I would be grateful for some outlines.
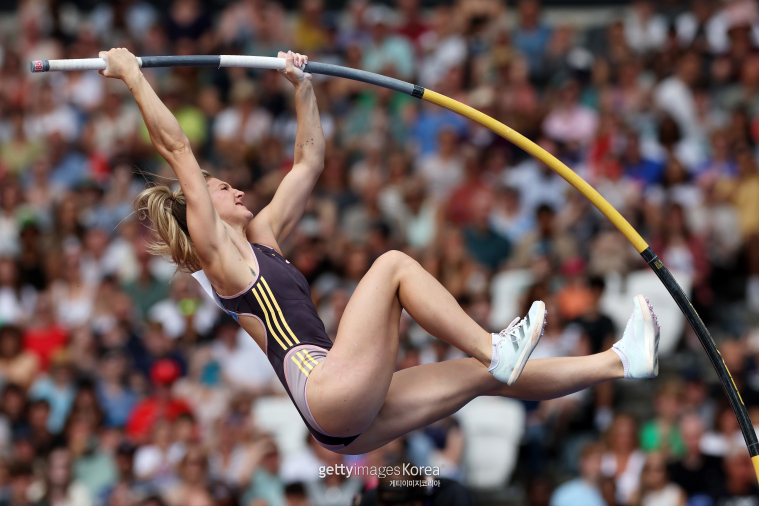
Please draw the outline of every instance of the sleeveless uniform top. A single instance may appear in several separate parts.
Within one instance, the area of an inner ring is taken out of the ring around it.
[[[331,435],[321,429],[312,416],[305,395],[308,378],[313,367],[324,359],[333,344],[329,337],[312,301],[309,285],[303,274],[275,250],[265,245],[250,244],[258,266],[254,281],[238,294],[228,297],[217,294],[202,270],[192,274],[222,309],[238,321],[241,315],[256,318],[263,326],[266,337],[266,354],[277,375],[314,438],[323,446],[332,450],[343,449],[359,436],[342,437]]]

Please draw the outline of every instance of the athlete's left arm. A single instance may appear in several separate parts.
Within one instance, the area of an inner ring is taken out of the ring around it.
[[[298,122],[294,154],[294,166],[280,184],[271,202],[259,213],[245,231],[250,242],[260,242],[267,234],[272,234],[277,244],[288,236],[300,220],[310,195],[324,167],[325,142],[315,95],[312,86],[311,74],[303,72],[300,68],[307,63],[307,56],[297,54],[280,52],[278,56],[286,58],[286,69],[280,72],[295,86],[295,103]]]

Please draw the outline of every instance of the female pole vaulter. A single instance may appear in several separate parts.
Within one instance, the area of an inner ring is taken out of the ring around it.
[[[150,221],[156,236],[151,251],[168,257],[182,270],[193,274],[228,314],[232,315],[263,350],[316,441],[337,453],[360,454],[373,450],[406,433],[453,414],[476,396],[493,395],[532,400],[556,398],[616,378],[644,379],[657,376],[659,326],[649,302],[641,295],[634,297],[634,309],[622,338],[609,350],[592,356],[527,360],[543,332],[546,315],[544,302],[534,302],[525,318],[517,318],[502,332],[492,335],[473,321],[438,281],[407,255],[393,250],[379,257],[359,284],[345,309],[334,344],[329,338],[310,298],[310,289],[303,275],[281,255],[279,244],[296,226],[323,167],[325,145],[310,75],[301,70],[308,57],[288,52],[278,54],[287,61],[283,76],[293,84],[298,122],[293,168],[283,180],[269,205],[255,215],[241,204],[243,193],[201,170],[178,123],[144,78],[134,55],[122,48],[99,53],[107,63],[102,75],[125,81],[141,111],[154,146],[175,171],[180,187],[175,193],[161,184],[144,190],[134,204],[139,216]],[[429,333],[461,350],[471,357],[423,365],[395,372],[399,341],[399,320],[403,308]]]

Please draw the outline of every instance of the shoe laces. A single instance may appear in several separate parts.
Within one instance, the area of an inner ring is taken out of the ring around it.
[[[505,329],[499,332],[499,336],[504,339],[508,337],[512,343],[519,343],[519,338],[516,333],[517,330],[526,324],[527,320],[524,318],[516,317]]]

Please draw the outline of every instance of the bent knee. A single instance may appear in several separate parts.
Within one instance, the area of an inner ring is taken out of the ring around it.
[[[372,269],[379,269],[389,271],[390,273],[397,274],[408,268],[412,268],[419,264],[412,257],[398,250],[390,250],[378,257],[372,265]]]

